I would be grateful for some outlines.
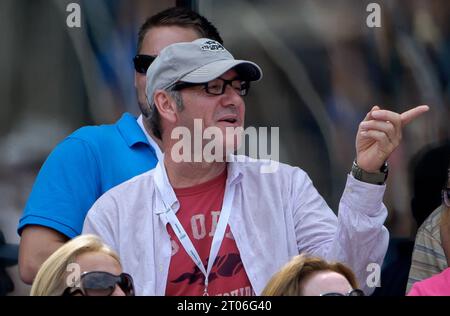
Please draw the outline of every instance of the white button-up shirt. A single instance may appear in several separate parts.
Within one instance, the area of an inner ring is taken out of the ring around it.
[[[303,252],[329,260],[341,261],[352,268],[366,293],[374,291],[365,281],[370,278],[373,284],[374,271],[367,267],[375,262],[380,268],[388,246],[389,233],[383,225],[388,212],[382,202],[385,187],[361,182],[349,175],[340,203],[337,217],[316,190],[307,174],[299,168],[283,164],[273,173],[260,173],[261,166],[267,163],[260,160],[249,160],[244,162],[229,162],[225,196],[229,186],[236,186],[228,223],[239,250],[242,262],[255,293],[260,294],[272,275],[294,256]],[[83,233],[92,233],[98,235],[119,254],[124,271],[130,273],[135,279],[136,295],[164,295],[166,287],[171,256],[171,242],[166,228],[167,220],[162,215],[168,206],[176,213],[179,208],[179,203],[167,177],[163,164],[159,163],[155,169],[133,178],[109,190],[90,209],[84,224]]]

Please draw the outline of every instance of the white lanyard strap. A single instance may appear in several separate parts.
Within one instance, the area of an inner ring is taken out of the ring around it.
[[[189,256],[201,271],[205,277],[205,295],[207,295],[208,282],[208,278],[224,237],[230,214],[234,197],[235,188],[235,184],[228,186],[229,190],[225,191],[224,199],[222,208],[212,242],[206,271],[201,259],[192,242],[172,209],[166,207],[166,217],[174,232]]]

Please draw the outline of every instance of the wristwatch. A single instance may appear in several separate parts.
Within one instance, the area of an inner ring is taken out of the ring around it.
[[[380,172],[372,173],[367,172],[359,167],[355,159],[352,166],[351,173],[354,178],[360,181],[373,184],[382,185],[385,183],[388,175],[388,166],[386,161],[381,167],[379,171]]]

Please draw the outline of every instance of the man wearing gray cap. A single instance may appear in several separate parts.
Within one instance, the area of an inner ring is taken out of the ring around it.
[[[188,138],[196,134],[196,122],[201,122],[202,130],[215,129],[227,137],[228,130],[243,127],[245,113],[244,96],[249,92],[250,82],[262,79],[262,72],[259,66],[249,61],[237,60],[219,43],[206,39],[199,39],[192,42],[174,44],[165,48],[148,70],[146,89],[153,119],[153,128],[160,131],[164,156],[155,169],[132,179],[108,191],[91,208],[84,224],[83,233],[95,233],[117,251],[123,261],[123,269],[134,276],[137,295],[259,295],[271,276],[294,255],[303,252],[330,260],[342,261],[354,269],[362,286],[368,290],[368,265],[374,263],[381,266],[388,244],[388,232],[383,225],[387,212],[382,202],[386,173],[385,160],[399,143],[402,126],[425,111],[428,107],[418,107],[400,115],[374,107],[361,125],[356,141],[357,157],[341,201],[338,219],[316,190],[306,173],[298,168],[282,164],[272,173],[260,173],[264,161],[229,155],[229,149],[237,150],[236,143],[225,137],[220,137],[223,155],[212,161],[206,159],[194,160],[178,159],[177,152],[183,156],[187,149],[178,147],[180,131],[188,131]],[[194,144],[188,151],[195,156],[201,155],[209,143],[207,139],[198,144]]]
[[[147,116],[147,103],[145,90],[147,69],[161,49],[172,43],[191,41],[205,36],[222,42],[221,37],[216,28],[204,17],[186,8],[174,7],[160,12],[148,18],[141,26],[138,34],[137,53],[133,60],[135,71],[135,85],[138,104],[143,114],[136,118],[129,113],[125,113],[115,124],[108,125],[86,126],[74,132],[58,144],[46,160],[39,172],[19,223],[18,232],[21,236],[19,262],[20,276],[25,283],[31,284],[42,263],[55,251],[71,238],[75,237],[81,233],[84,220],[88,210],[101,195],[113,187],[155,167],[160,156],[159,135],[152,133]]]

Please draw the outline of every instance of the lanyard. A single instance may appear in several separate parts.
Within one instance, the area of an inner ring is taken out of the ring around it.
[[[182,225],[181,224],[174,211],[170,208],[166,206],[166,218],[187,253],[203,274],[205,277],[205,281],[204,296],[208,296],[208,285],[209,281],[208,278],[222,242],[228,222],[231,211],[232,203],[234,196],[235,188],[235,184],[229,186],[229,190],[225,189],[224,201],[211,246],[207,269],[206,271],[199,255]]]

